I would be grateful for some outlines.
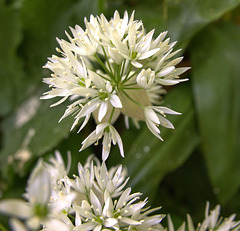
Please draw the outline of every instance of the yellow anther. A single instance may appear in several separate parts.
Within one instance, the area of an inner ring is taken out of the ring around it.
[[[74,42],[80,39],[78,38],[73,38],[72,41]]]

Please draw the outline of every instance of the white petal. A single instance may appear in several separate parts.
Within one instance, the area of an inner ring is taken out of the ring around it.
[[[48,229],[46,230],[57,231],[68,231],[72,230],[71,228],[74,228],[72,227],[70,228],[69,226],[62,222],[62,221],[56,219],[52,219],[50,220],[46,220],[48,221],[44,222],[44,226]]]
[[[116,210],[120,209],[124,206],[126,205],[128,198],[129,195],[131,191],[131,188],[130,187],[128,188],[123,192],[118,200],[116,207]]]
[[[186,68],[182,67],[184,68],[176,68],[174,72],[173,71],[174,76],[178,76],[190,69],[192,68],[188,67],[184,67]]]
[[[94,131],[82,142],[82,146],[80,150],[78,151],[81,151],[88,147],[97,141],[99,137],[99,134],[96,134],[96,131]]]
[[[112,41],[113,43],[120,52],[126,55],[127,53],[128,55],[128,49],[126,45],[122,42],[121,43],[121,39],[117,30],[116,29],[112,31]]]
[[[101,231],[102,229],[102,225],[98,224],[100,225],[98,225],[92,230],[95,231]]]
[[[122,108],[122,104],[119,98],[116,94],[111,94],[110,99],[110,101],[113,107],[118,108]]]
[[[104,79],[97,74],[97,73],[90,70],[88,70],[89,74],[90,77],[94,85],[98,87],[97,88],[101,89],[105,89],[105,83]]]
[[[108,102],[102,101],[102,102],[99,109],[98,116],[98,121],[101,122],[105,115],[106,115],[108,107]]]
[[[117,49],[115,48],[108,47],[108,51],[109,55],[113,60],[116,64],[120,65],[123,60],[123,58],[119,53]]]
[[[0,212],[3,213],[7,214],[11,216],[14,216],[25,219],[33,215],[31,214],[33,213],[31,208],[25,201],[18,199],[5,199],[0,202]]]
[[[141,55],[139,58],[139,60],[141,60],[146,59],[150,57],[156,53],[160,50],[160,48],[157,48],[153,49],[149,51],[145,52],[142,54]]]
[[[85,231],[94,230],[95,226],[96,228],[96,223],[90,222],[86,223],[84,223],[79,226],[76,227],[72,230],[79,231]]]
[[[141,225],[141,222],[137,221],[131,219],[126,217],[122,217],[120,220],[125,223],[131,225]]]
[[[160,134],[160,131],[152,121],[148,120],[146,120],[146,122],[147,126],[152,133],[158,138],[163,141],[162,137],[158,134]]]
[[[144,110],[145,117],[157,124],[161,123],[160,122],[158,117],[152,108],[148,107],[147,106]]]
[[[155,81],[160,84],[166,86],[170,86],[178,84],[180,82],[188,81],[187,77],[186,79],[166,79],[156,78]]]
[[[90,114],[86,115],[85,119],[80,128],[78,131],[78,133],[83,129],[89,120],[90,118]]]
[[[105,128],[111,124],[107,123],[103,123],[98,125],[97,124],[96,130],[96,134],[98,134],[104,131]]]
[[[55,103],[51,105],[50,106],[50,107],[54,107],[64,102],[68,97],[69,96],[66,96],[62,98],[62,99]]]
[[[160,115],[159,114],[160,125],[163,126],[167,128],[174,129],[174,127],[172,123],[168,120],[162,116]]]
[[[26,190],[27,192],[27,196],[29,201],[34,204],[37,203],[46,204],[48,203],[51,191],[51,185],[50,176],[44,164],[42,159],[40,159],[37,163],[37,164],[34,168],[29,178]]]
[[[129,26],[128,35],[128,40],[130,49],[132,46],[134,49],[136,42],[136,36],[135,38],[136,34],[136,28],[134,24],[132,24]]]
[[[158,106],[153,106],[152,108],[156,111],[162,114],[164,113],[167,114],[173,114],[180,115],[182,114],[166,107]]]
[[[97,215],[101,215],[102,211],[102,207],[100,202],[98,198],[91,189],[90,193],[90,197],[91,203],[93,206],[94,213]]]
[[[175,68],[175,66],[172,66],[168,67],[160,71],[156,76],[158,77],[162,77],[167,75],[172,72]]]
[[[15,231],[28,231],[28,230],[21,221],[18,220],[14,218],[10,219],[10,225],[12,230]]]
[[[102,150],[102,161],[105,162],[109,155],[111,146],[111,143],[110,139],[109,134],[108,132],[105,132],[102,144],[103,145]]]
[[[94,99],[93,99],[84,105],[80,112],[79,113],[76,117],[80,117],[78,118],[84,117],[90,114],[94,111],[98,109],[97,108],[98,103],[102,102],[97,98],[96,98]]]
[[[92,94],[96,93],[96,89],[82,87],[80,86],[76,87],[75,87],[69,91],[73,94],[74,94],[84,97],[88,94]],[[54,91],[56,91],[55,89]]]
[[[136,61],[131,61],[131,63],[134,67],[139,68],[141,68],[143,65],[140,63]]]
[[[115,142],[117,142],[120,152],[121,156],[124,157],[124,153],[122,140],[121,137],[117,131],[113,126],[109,126],[110,130],[110,132],[114,135],[114,139],[113,143],[115,144]]]
[[[104,222],[104,226],[108,227],[112,227],[118,223],[117,219],[113,218],[107,218]]]

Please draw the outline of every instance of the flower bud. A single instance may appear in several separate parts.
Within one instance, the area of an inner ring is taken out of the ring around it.
[[[108,53],[109,55],[116,64],[120,65],[122,63],[123,59],[123,57],[121,56],[116,48],[108,47]]]
[[[143,69],[138,75],[136,79],[137,82],[139,86],[141,86],[143,88],[147,89],[151,88],[152,84],[153,85],[155,78],[155,72],[153,71],[149,68],[147,70]]]

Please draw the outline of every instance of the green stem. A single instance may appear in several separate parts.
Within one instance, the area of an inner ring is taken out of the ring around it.
[[[124,88],[130,86],[136,85],[136,82],[132,83],[131,83],[123,85]]]
[[[99,73],[95,73],[97,74],[102,78],[108,81],[112,81],[110,80]]]
[[[142,90],[144,88],[133,88],[135,87],[129,88],[125,88],[124,86],[124,89],[131,90]]]
[[[100,58],[95,54],[94,56],[102,67],[109,76],[112,77],[112,73],[108,70]]]
[[[115,107],[113,107],[110,117],[108,121],[108,123],[112,123],[111,122],[115,109]]]
[[[125,67],[126,59],[124,59],[124,62],[123,60],[121,71],[120,76],[123,76],[124,69]]]
[[[131,63],[127,74],[125,78],[122,82],[123,83],[124,83],[130,79],[128,78],[130,73],[132,69],[132,66]],[[135,74],[134,72],[133,76]]]
[[[103,46],[101,46],[104,53],[105,58],[108,65],[110,71],[112,75],[114,75],[113,70],[112,72],[111,66],[109,62],[109,59],[107,55]]]
[[[139,106],[144,109],[145,107],[144,106],[140,104],[129,96],[123,89],[122,91],[126,97],[134,103],[138,105]]]

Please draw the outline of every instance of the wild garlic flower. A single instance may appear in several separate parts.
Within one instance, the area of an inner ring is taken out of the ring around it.
[[[56,97],[62,97],[62,99],[51,106],[59,105],[69,97],[73,102],[68,107],[60,120],[72,114],[75,119],[71,129],[73,129],[80,121],[81,125],[79,131],[83,129],[92,115],[97,124],[113,124],[121,113],[126,117],[131,118],[136,125],[140,121],[145,121],[153,134],[161,139],[160,135],[160,131],[156,126],[160,125],[169,128],[174,128],[164,117],[164,122],[160,122],[153,113],[146,113],[147,108],[160,104],[161,95],[166,92],[162,87],[176,84],[188,79],[179,79],[179,75],[190,68],[176,68],[176,65],[180,63],[183,57],[174,57],[180,50],[172,51],[176,42],[170,42],[170,39],[165,39],[167,32],[163,32],[154,40],[154,30],[147,33],[146,32],[142,21],[134,20],[134,11],[129,18],[127,11],[121,19],[118,11],[115,11],[114,16],[108,21],[103,14],[95,17],[91,14],[89,22],[85,17],[85,30],[77,25],[73,28],[70,28],[72,35],[66,34],[69,41],[57,39],[61,49],[57,48],[57,50],[62,56],[52,56],[44,67],[49,69],[52,73],[50,78],[44,78],[44,82],[48,84],[51,90],[44,93],[41,99],[48,99]],[[111,142],[115,145],[117,141],[122,157],[123,151],[121,139],[117,131],[110,126],[106,126],[101,132],[103,136],[103,161],[107,158],[110,150]],[[83,142],[81,150],[100,139],[97,130]],[[170,114],[178,114],[172,110]],[[117,140],[113,139],[115,135]]]
[[[92,156],[90,156],[87,160],[85,165],[78,164],[78,172],[79,176],[74,175],[74,179],[68,179],[68,183],[77,196],[76,197],[72,204],[72,214],[75,218],[74,221],[75,228],[72,230],[141,230],[145,230],[149,228],[155,228],[159,227],[159,224],[164,216],[160,215],[149,216],[150,213],[159,209],[160,208],[149,210],[148,208],[144,208],[147,202],[146,200],[139,202],[141,193],[137,193],[131,194],[131,188],[124,189],[128,181],[126,169],[119,165],[108,170],[104,161],[101,165],[97,159]]]
[[[126,168],[120,165],[107,169],[105,162],[101,163],[94,155],[89,156],[85,164],[78,163],[78,176],[74,174],[73,178],[67,176],[64,168],[60,168],[60,172],[64,172],[64,174],[59,174],[58,170],[59,166],[65,167],[60,154],[58,151],[55,157],[52,157],[49,162],[38,164],[33,171],[27,186],[28,203],[24,201],[16,199],[0,201],[0,211],[13,216],[10,221],[14,231],[25,230],[67,231],[78,230],[84,231],[97,230],[138,230],[142,231],[147,230],[160,230],[160,223],[164,216],[159,214],[151,215],[151,213],[156,212],[160,208],[152,209],[146,208],[147,200],[140,201],[141,193],[131,193],[131,188],[126,186],[128,180]],[[23,222],[14,218],[15,217],[20,218]],[[44,174],[47,174],[47,182]]]
[[[196,228],[194,227],[193,222],[190,215],[187,215],[187,222],[188,230],[191,231],[213,231],[211,230],[220,231],[231,231],[229,230],[239,231],[240,229],[240,221],[234,221],[235,217],[235,214],[232,214],[230,217],[226,218],[220,217],[220,205],[217,205],[209,214],[209,203],[208,201],[206,206],[205,213],[205,218],[202,222],[198,224]],[[168,215],[168,230],[171,231],[175,231],[174,226],[172,221],[170,215]],[[178,231],[185,231],[185,221],[178,229]]]
[[[34,230],[38,228],[43,221],[46,220],[50,212],[49,201],[51,193],[51,186],[50,177],[44,165],[42,160],[39,160],[36,166],[33,170],[29,178],[28,183],[26,189],[26,194],[23,196],[26,198],[27,202],[23,200],[17,199],[7,199],[0,201],[0,212],[5,213],[14,217],[17,217],[21,219],[25,219],[28,227]],[[12,225],[18,227],[24,226],[19,222],[14,219]]]

